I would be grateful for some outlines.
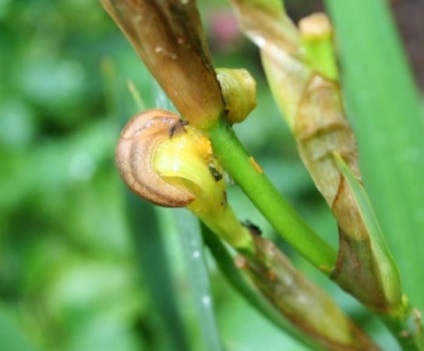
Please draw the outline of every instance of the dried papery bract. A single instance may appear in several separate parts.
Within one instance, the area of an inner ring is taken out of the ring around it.
[[[301,99],[302,92],[308,81],[311,72],[300,62],[302,56],[300,36],[296,28],[288,17],[283,15],[283,10],[281,2],[273,0],[267,1],[258,1],[232,0],[235,12],[242,28],[245,33],[260,49],[261,59],[271,87],[273,91],[279,91],[279,98],[275,99],[285,118],[291,128],[298,103]],[[282,63],[286,69],[281,70]]]
[[[256,257],[242,257],[238,265],[252,280],[265,297],[288,319],[301,330],[314,339],[328,350],[375,351],[380,349],[373,342],[346,317],[330,296],[309,281],[294,268],[288,258],[271,242],[262,237],[255,235],[254,240]]]
[[[210,61],[210,57],[198,12],[194,0],[179,1],[175,0],[101,0],[102,4],[127,37],[149,70],[181,114],[193,125],[206,128],[214,124],[224,109],[223,101],[219,84]]]
[[[274,96],[297,142],[300,155],[315,183],[330,207],[338,223],[340,236],[340,245],[337,263],[332,275],[339,285],[359,299],[369,308],[387,314],[394,313],[403,308],[398,271],[380,233],[373,231],[368,223],[354,191],[334,158],[335,153],[341,156],[357,182],[361,183],[357,160],[356,140],[345,115],[338,83],[328,78],[337,78],[331,40],[331,29],[328,21],[323,21],[322,15],[308,18],[303,20],[300,33],[294,28],[281,6],[274,2],[247,0],[232,0],[239,14],[239,19],[244,31],[260,48],[263,65]]]
[[[297,111],[293,131],[297,141],[300,155],[308,169],[317,187],[331,208],[339,191],[341,179],[341,172],[334,163],[332,154],[337,151],[346,161],[358,179],[360,178],[357,160],[357,150],[355,137],[343,113],[338,84],[323,79],[320,75],[314,75],[305,89]]]
[[[343,287],[374,310],[387,313],[401,305],[401,296],[399,275],[393,260],[379,232],[379,228],[371,228],[363,214],[364,209],[358,201],[350,183],[335,160],[335,155],[341,158],[355,181],[362,186],[357,157],[356,141],[353,133],[343,113],[339,87],[333,82],[328,81],[319,76],[314,76],[305,91],[303,99],[300,104],[294,130],[298,144],[299,154],[307,167],[315,183],[331,209],[338,223],[339,231],[339,253],[336,267],[331,276]]]

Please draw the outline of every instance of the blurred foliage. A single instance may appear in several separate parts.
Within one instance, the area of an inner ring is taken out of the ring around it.
[[[32,1],[10,2],[5,1],[0,4],[0,60],[1,64],[0,127],[0,153],[1,161],[0,184],[0,294],[2,301],[1,331],[13,327],[17,336],[22,335],[22,346],[27,338],[35,349],[83,350],[88,349],[133,350],[144,344],[144,339],[139,337],[140,331],[149,335],[150,323],[142,323],[149,310],[143,290],[139,288],[132,263],[131,246],[122,212],[122,199],[113,165],[113,148],[118,128],[112,118],[107,118],[101,73],[99,67],[100,60],[114,46],[113,29],[97,3],[81,1]],[[4,349],[25,350],[24,346],[15,347],[3,340]]]
[[[167,350],[170,346],[163,340],[163,329],[137,271],[133,240],[128,229],[122,185],[113,163],[114,145],[119,133],[118,111],[135,111],[126,88],[126,80],[133,79],[148,107],[154,95],[150,78],[132,49],[97,2],[78,0],[47,1],[3,0],[0,4],[0,343],[2,350]],[[273,181],[314,228],[334,242],[335,225],[296,154],[295,145],[279,114],[266,86],[256,49],[241,36],[227,10],[212,1],[202,1],[202,15],[210,37],[216,67],[246,67],[258,81],[258,107],[245,123],[236,127],[236,132]],[[228,285],[210,260],[213,292],[218,323],[226,349],[230,351],[261,349],[265,340],[269,350],[281,349],[281,344],[291,350],[303,350],[251,309]],[[163,219],[164,238],[173,270],[177,277],[176,288],[181,297],[185,292],[181,246],[176,245],[175,231],[168,222],[169,210],[158,210],[158,216]],[[326,286],[349,312],[378,338],[380,327],[352,300],[314,272],[313,278]],[[273,236],[272,230],[239,190],[234,187],[229,190],[229,197],[241,219],[249,219],[258,224],[267,236]],[[293,257],[311,275],[311,267],[299,257]],[[193,311],[183,309],[183,316],[190,321]],[[182,307],[186,306],[180,296]]]

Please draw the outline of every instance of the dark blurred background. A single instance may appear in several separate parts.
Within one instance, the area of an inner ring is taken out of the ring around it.
[[[134,82],[150,107],[153,93],[150,78],[129,45],[98,3],[83,0],[39,1],[0,0],[0,342],[8,338],[17,344],[0,345],[1,350],[160,350],[160,330],[146,294],[136,272],[133,247],[126,219],[122,185],[113,164],[114,145],[119,133],[123,111],[134,111],[126,85],[129,79]],[[258,81],[258,108],[247,122],[236,129],[250,152],[255,155],[273,180],[309,221],[319,228],[333,228],[333,223],[296,155],[295,147],[267,90],[256,49],[241,35],[225,2],[204,0],[200,3],[216,66],[247,67]],[[278,350],[271,345],[281,345],[281,335],[252,312],[237,297],[212,267],[218,321],[229,350],[258,350],[265,337],[270,350]],[[419,85],[424,88],[424,0],[398,0],[391,3]],[[321,2],[309,0],[286,0],[288,10],[295,20],[322,8]],[[244,198],[235,191],[231,199],[242,218],[256,218],[252,209],[244,203]],[[271,230],[262,219],[257,218],[265,232]],[[252,339],[256,331],[261,337]],[[172,257],[172,241],[169,248]]]

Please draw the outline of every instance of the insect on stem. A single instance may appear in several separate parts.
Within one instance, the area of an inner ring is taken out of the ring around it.
[[[169,130],[169,136],[172,140],[172,138],[177,131],[182,130],[185,132],[184,126],[187,126],[189,123],[189,121],[180,119],[172,125]]]

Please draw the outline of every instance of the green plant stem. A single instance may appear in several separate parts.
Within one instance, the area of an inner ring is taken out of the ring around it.
[[[396,339],[404,351],[420,351],[424,350],[424,335],[422,331],[420,316],[416,310],[415,311],[408,307],[405,307],[406,311],[403,315],[395,316],[384,316],[380,315],[380,318]]]
[[[224,167],[229,173],[259,210],[268,220],[287,243],[293,247],[315,266],[328,275],[334,266],[336,259],[336,252],[325,242],[302,220],[294,209],[284,199],[262,171],[255,167],[253,160],[241,144],[232,129],[222,117],[219,122],[208,131],[212,144],[213,149],[216,156]]]

